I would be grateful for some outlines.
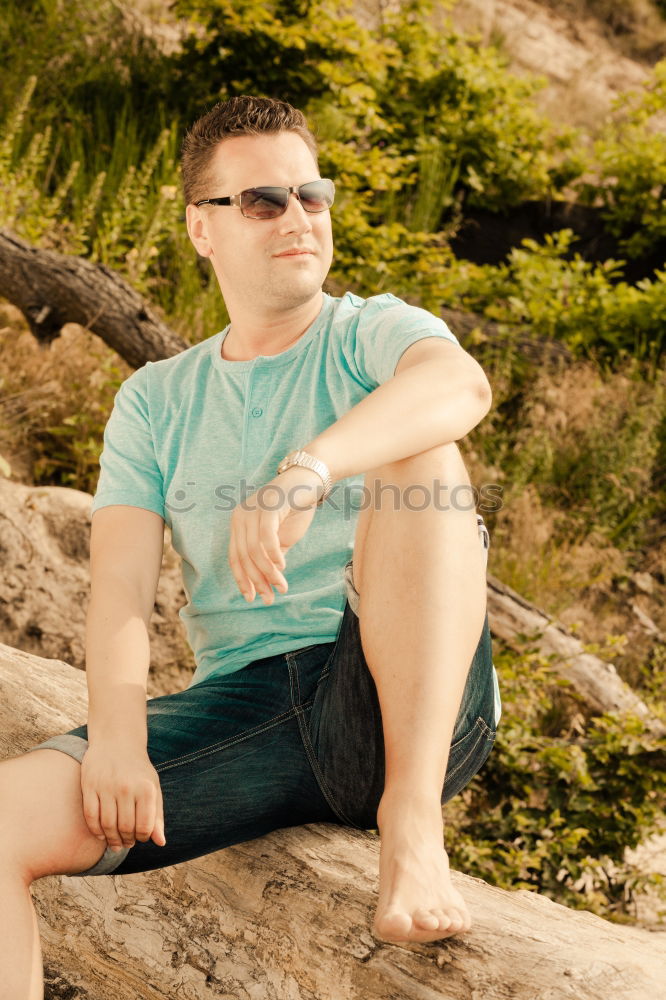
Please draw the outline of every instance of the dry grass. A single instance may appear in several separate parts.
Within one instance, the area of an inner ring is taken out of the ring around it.
[[[516,448],[516,473],[509,479],[505,469],[485,466],[479,460],[479,444],[469,465],[474,483],[501,482],[504,487],[502,510],[485,516],[491,535],[489,571],[543,610],[580,634],[585,642],[611,646],[606,651],[627,681],[640,685],[643,666],[666,637],[666,583],[662,569],[666,563],[666,539],[656,520],[645,525],[646,552],[637,548],[622,550],[608,540],[608,526],[598,522],[600,507],[590,500],[588,513],[574,489],[570,506],[563,494],[567,484],[555,486],[549,469],[556,467],[558,454],[573,459],[575,476],[582,479],[590,466],[590,496],[604,497],[607,484],[592,481],[600,473],[593,468],[594,461],[612,489],[635,490],[637,502],[649,483],[652,459],[640,450],[647,445],[637,438],[635,457],[620,441],[627,421],[642,407],[649,413],[655,387],[633,380],[625,370],[602,380],[592,363],[580,362],[556,373],[544,369],[534,381],[523,407]],[[482,426],[469,437],[473,443],[483,435]],[[530,475],[531,462],[540,471]]]
[[[5,302],[0,306],[0,455],[10,464],[13,480],[29,484],[40,481],[40,470],[48,460],[43,437],[46,428],[63,425],[63,420],[83,413],[87,418],[80,426],[80,434],[88,437],[102,431],[112,407],[114,390],[108,381],[115,369],[122,380],[133,370],[97,337],[88,331],[73,324],[64,326],[61,336],[46,347],[42,347],[31,333],[19,311]],[[97,479],[95,470],[90,468],[95,455],[82,456],[82,461]],[[95,487],[89,476],[78,488],[91,490]]]

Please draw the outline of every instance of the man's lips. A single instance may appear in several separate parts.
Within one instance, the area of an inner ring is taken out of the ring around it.
[[[305,249],[291,249],[293,250],[288,250],[274,256],[282,257],[313,254],[313,251]]]

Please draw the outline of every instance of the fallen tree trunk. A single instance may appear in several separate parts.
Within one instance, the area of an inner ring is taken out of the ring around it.
[[[55,985],[47,996],[72,996],[84,1000],[197,1000],[250,997],[266,1000],[376,1000],[399,996],[403,1000],[586,1000],[640,1000],[660,994],[666,957],[666,941],[648,931],[613,924],[586,912],[573,911],[528,891],[508,892],[456,872],[453,880],[468,902],[474,922],[470,934],[430,944],[394,945],[378,941],[370,931],[377,895],[379,840],[375,834],[326,823],[285,829],[198,859],[145,874],[83,878],[52,875],[31,886],[42,935],[47,980]],[[58,660],[45,660],[0,644],[0,760],[18,754],[47,737],[81,723],[86,717],[85,678],[81,672]]]
[[[92,331],[134,368],[142,367],[147,361],[155,361],[178,354],[189,346],[155,315],[136,291],[117,273],[103,265],[95,264],[83,258],[35,248],[4,228],[0,233],[0,294],[19,308],[24,314],[33,334],[45,346],[58,336],[66,323],[75,323]]]
[[[533,646],[544,655],[556,654],[553,669],[563,678],[571,682],[573,688],[596,713],[615,712],[636,714],[644,721],[655,736],[663,737],[666,733],[665,725],[653,716],[649,709],[634,691],[620,677],[614,665],[584,651],[583,643],[569,633],[543,611],[528,602],[516,592],[488,573],[487,601],[489,622],[492,634],[501,638],[512,648],[520,636],[530,637]]]

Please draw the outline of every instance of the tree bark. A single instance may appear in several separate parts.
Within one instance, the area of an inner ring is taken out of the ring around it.
[[[127,876],[51,876],[34,882],[31,891],[39,917],[49,998],[69,996],[78,1000],[177,1000],[233,1000],[251,996],[269,1000],[382,1000],[398,996],[406,1000],[604,1000],[639,1000],[660,995],[666,958],[666,943],[659,934],[611,923],[589,913],[570,910],[530,891],[507,892],[457,872],[452,879],[469,904],[474,924],[469,934],[430,944],[394,945],[376,940],[370,929],[377,900],[379,840],[376,834],[326,823],[289,828],[191,861],[152,872]],[[0,760],[23,752],[47,737],[80,724],[86,717],[85,678],[81,672],[58,660],[46,660],[0,644]]]
[[[155,361],[178,354],[189,346],[155,315],[138,293],[128,285],[120,275],[103,265],[97,265],[83,258],[35,248],[4,228],[0,233],[0,294],[19,308],[24,314],[33,334],[43,346],[59,336],[63,325],[72,322],[91,330],[133,367],[138,369],[148,361]]]

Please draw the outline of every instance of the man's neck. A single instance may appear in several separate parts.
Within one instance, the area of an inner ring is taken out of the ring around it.
[[[255,320],[244,321],[232,315],[229,329],[222,343],[221,355],[224,360],[233,361],[242,361],[251,360],[259,356],[273,356],[284,352],[294,345],[313,323],[321,310],[323,302],[323,293],[314,300],[307,303],[301,308],[294,310],[287,315],[269,318],[260,323]]]

